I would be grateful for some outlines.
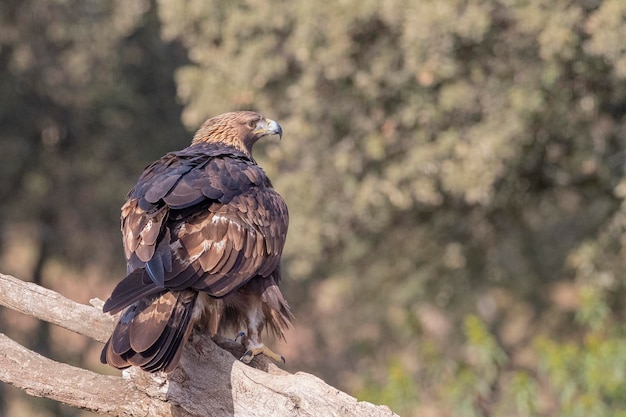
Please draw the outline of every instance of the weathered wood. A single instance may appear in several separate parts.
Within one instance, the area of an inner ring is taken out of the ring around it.
[[[315,376],[305,373],[290,374],[280,369],[264,357],[252,364],[268,371],[249,367],[215,344],[206,336],[195,334],[193,339],[186,348],[179,367],[170,375],[167,396],[169,401],[178,405],[189,416],[213,416],[217,417],[270,415],[275,416],[330,416],[363,417],[392,416],[396,415],[387,407],[358,401],[349,395],[334,388]],[[207,364],[211,364],[210,368],[213,372],[207,372]],[[134,372],[141,373],[137,368]]]
[[[148,374],[135,367],[123,372],[123,377],[107,376],[53,361],[31,351],[0,333],[0,380],[16,386],[32,395],[50,398],[68,405],[114,416],[217,416],[334,416],[361,417],[397,416],[388,407],[362,402],[328,385],[318,378],[305,373],[290,374],[277,367],[267,358],[260,356],[247,365],[236,359],[244,352],[240,344],[219,338],[214,341],[206,335],[194,333],[183,351],[179,367],[169,375],[162,373]],[[0,304],[103,342],[107,339],[113,327],[113,319],[95,307],[78,304],[52,291],[0,273]]]
[[[0,380],[23,390],[33,396],[44,397],[59,401],[71,406],[88,410],[98,413],[116,416],[157,416],[168,415],[170,407],[168,403],[155,400],[136,388],[133,382],[119,377],[102,375],[79,368],[53,361],[25,348],[0,332]]]
[[[108,340],[114,326],[114,317],[102,313],[101,309],[72,301],[55,292],[32,283],[23,281],[11,276],[0,273],[0,304],[24,314],[46,321],[61,327],[104,343]]]

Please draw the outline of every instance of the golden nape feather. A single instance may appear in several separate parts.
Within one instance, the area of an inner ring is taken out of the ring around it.
[[[266,135],[278,135],[282,137],[282,128],[278,123],[270,119],[267,119],[257,113],[248,111],[240,111],[236,112],[225,113],[217,117],[209,119],[203,123],[201,127],[196,133],[192,141],[192,145],[200,143],[219,143],[231,146],[250,156],[252,147],[257,140]]]
[[[241,340],[247,350],[241,359],[247,363],[257,354],[263,353],[277,360],[282,359],[263,345],[262,334],[265,329],[282,338],[292,319],[291,311],[279,288],[281,279],[280,262],[288,227],[288,212],[284,200],[273,188],[269,179],[252,157],[252,145],[264,135],[283,135],[279,123],[252,112],[231,112],[207,120],[194,136],[191,146],[166,155],[146,168],[122,208],[121,225],[128,275],[115,287],[103,310],[112,313],[123,312],[101,355],[101,361],[117,368],[138,366],[147,371],[172,371],[177,365],[184,345],[193,329],[211,334],[246,334]]]

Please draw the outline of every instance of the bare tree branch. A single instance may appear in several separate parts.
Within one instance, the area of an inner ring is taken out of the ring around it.
[[[132,382],[115,376],[107,376],[53,361],[27,349],[9,338],[5,335],[0,333],[0,380],[15,386],[34,396],[49,398],[72,406],[89,410],[97,413],[121,416],[129,416],[138,415],[136,411],[141,411],[143,415],[166,415],[169,408],[166,403],[159,401],[154,401],[142,392],[137,390]]]
[[[35,284],[23,281],[11,276],[0,273],[0,304],[24,314],[46,321],[61,327],[104,343],[108,340],[114,326],[114,319],[109,315],[103,314],[100,309],[74,302],[53,291],[47,289]]]
[[[263,357],[256,357],[249,366],[236,359],[244,350],[240,344],[221,339],[214,341],[207,336],[193,333],[183,352],[179,366],[175,371],[168,375],[162,373],[150,374],[134,368],[124,372],[123,377],[107,376],[53,361],[29,350],[0,333],[0,380],[16,386],[32,395],[50,398],[72,406],[114,416],[238,416],[346,416],[363,417],[396,416],[389,408],[362,402],[326,384],[320,379],[305,373],[288,374]],[[0,273],[0,304],[103,342],[108,338],[113,326],[113,319],[96,308],[76,303],[54,292]]]

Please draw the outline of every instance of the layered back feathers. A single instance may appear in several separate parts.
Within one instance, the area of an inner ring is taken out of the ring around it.
[[[254,112],[232,112],[207,120],[195,135],[191,146],[180,151],[170,153],[147,167],[130,193],[122,209],[121,222],[128,274],[117,286],[105,304],[104,310],[113,313],[125,310],[102,354],[102,361],[118,368],[137,365],[148,371],[175,369],[182,348],[194,325],[203,315],[210,335],[227,326],[242,326],[250,316],[248,309],[261,305],[263,319],[258,325],[260,329],[266,327],[281,337],[291,319],[290,310],[278,287],[281,278],[279,266],[288,226],[288,213],[284,200],[273,190],[269,179],[251,157],[251,147],[258,138],[274,130],[255,130],[256,125],[264,126],[268,119]]]

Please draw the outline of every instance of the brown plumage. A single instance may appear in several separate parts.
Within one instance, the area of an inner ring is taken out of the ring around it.
[[[147,167],[130,193],[121,211],[121,225],[128,275],[115,287],[103,310],[113,314],[125,309],[101,355],[102,362],[120,368],[136,365],[147,371],[171,371],[176,367],[184,344],[195,325],[212,335],[245,333],[242,342],[248,350],[241,360],[248,362],[258,353],[274,354],[263,346],[261,334],[265,327],[281,338],[292,318],[289,307],[278,287],[281,278],[279,265],[288,227],[288,214],[285,202],[273,189],[269,179],[251,156],[252,145],[264,135],[283,134],[279,124],[253,112],[231,112],[207,120],[198,131],[189,147],[166,155]]]

